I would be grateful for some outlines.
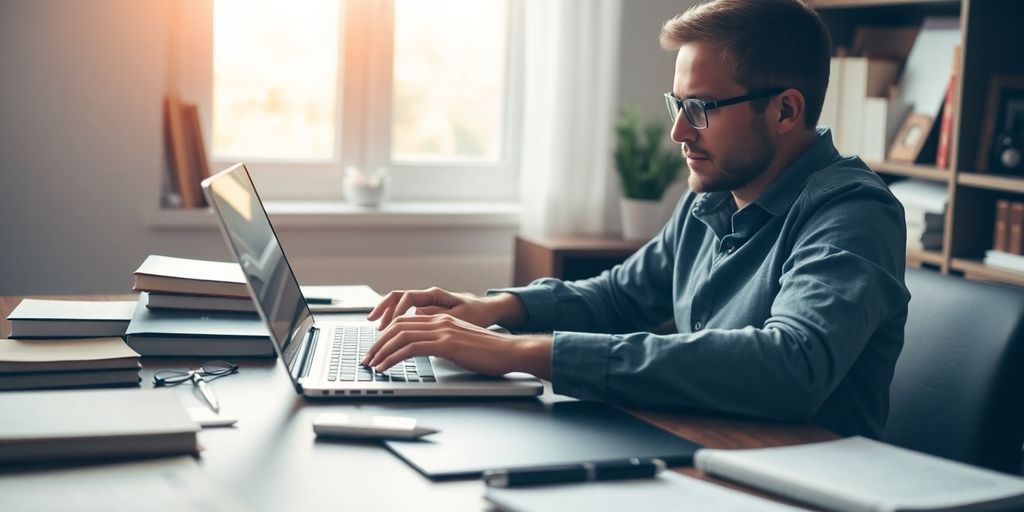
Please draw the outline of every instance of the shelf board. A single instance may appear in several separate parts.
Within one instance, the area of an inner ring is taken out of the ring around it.
[[[1024,177],[1003,176],[997,175],[977,173],[969,173],[963,172],[957,174],[957,183],[966,186],[991,190],[995,190],[1019,193],[1024,193]]]
[[[912,266],[920,266],[921,263],[925,263],[937,266],[941,266],[943,262],[943,254],[938,251],[907,249],[907,263]]]
[[[960,4],[960,0],[808,0],[807,5],[815,9],[844,8],[875,7],[880,6],[928,5],[956,5]]]
[[[951,263],[951,269],[965,273],[964,277],[977,280],[1002,283],[1022,287],[1024,287],[1024,273],[987,266],[980,259],[962,258],[954,258]]]
[[[923,179],[945,183],[949,180],[950,172],[946,170],[939,169],[933,166],[920,165],[900,163],[885,161],[881,162],[873,161],[869,161],[865,164],[877,173]]]

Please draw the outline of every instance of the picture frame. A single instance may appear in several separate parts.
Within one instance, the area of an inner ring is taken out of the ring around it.
[[[990,77],[985,110],[981,128],[981,137],[978,143],[978,151],[976,159],[976,172],[989,172],[991,168],[990,155],[996,135],[1000,132],[1008,128],[1008,124],[1016,113],[1024,110],[1024,75],[1015,75],[995,74]]]
[[[930,116],[924,114],[911,112],[904,120],[889,148],[887,160],[897,162],[914,164],[927,140],[935,120]]]

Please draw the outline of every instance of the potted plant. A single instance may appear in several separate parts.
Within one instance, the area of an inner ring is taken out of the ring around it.
[[[684,165],[684,161],[678,148],[669,149],[663,145],[666,128],[662,122],[650,121],[642,126],[639,116],[634,109],[624,108],[620,120],[616,125],[617,140],[614,157],[624,196],[620,204],[623,226],[623,237],[627,239],[644,239],[653,237],[661,227],[663,220],[660,216],[660,201],[666,189],[675,181]]]

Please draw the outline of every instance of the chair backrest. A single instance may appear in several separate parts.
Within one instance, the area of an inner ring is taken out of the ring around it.
[[[1024,322],[1024,289],[976,282],[927,270],[907,269],[906,284],[911,293],[904,347],[896,366],[890,393],[891,398],[889,420],[881,436],[884,441],[931,454],[1003,471],[1019,473],[1024,435]]]

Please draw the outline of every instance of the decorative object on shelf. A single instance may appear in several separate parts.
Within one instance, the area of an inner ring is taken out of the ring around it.
[[[982,124],[982,129],[976,164],[977,170],[997,173],[1024,174],[1024,76],[995,74],[990,77],[986,108]]]
[[[665,124],[653,120],[642,125],[638,113],[630,108],[623,108],[622,115],[616,126],[617,143],[614,154],[616,166],[622,188],[623,196],[620,205],[623,224],[623,237],[627,239],[642,239],[652,237],[661,227],[663,220],[660,216],[661,206],[660,201],[666,189],[675,181],[684,165],[681,153],[677,148],[667,148],[663,145],[666,132]]]
[[[888,160],[896,162],[911,163],[915,162],[926,142],[934,121],[931,117],[918,113],[911,113],[906,118],[891,145],[889,149]]]
[[[348,166],[345,170],[343,182],[345,200],[357,206],[368,207],[377,207],[381,205],[387,196],[390,186],[390,176],[387,168],[381,167],[373,171],[365,171],[353,166]]]

